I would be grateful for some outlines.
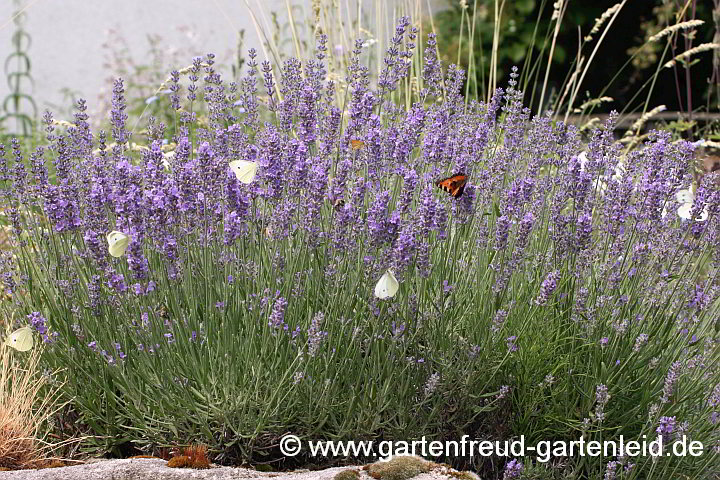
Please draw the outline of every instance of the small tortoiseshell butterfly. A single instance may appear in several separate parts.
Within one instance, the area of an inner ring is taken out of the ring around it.
[[[435,183],[437,187],[438,187],[445,191],[455,198],[459,198],[463,193],[467,180],[467,176],[463,174],[459,173],[450,177],[440,180]]]
[[[357,150],[361,149],[365,146],[365,142],[361,140],[355,139],[351,139],[350,142],[351,147],[353,150]]]

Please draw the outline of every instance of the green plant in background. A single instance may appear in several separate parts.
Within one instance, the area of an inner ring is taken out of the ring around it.
[[[486,98],[493,88],[488,85],[489,76],[496,74],[488,71],[491,61],[495,66],[494,72],[499,72],[508,65],[520,65],[526,57],[529,49],[543,46],[536,44],[535,40],[543,25],[547,30],[547,20],[540,24],[535,11],[537,6],[535,0],[505,1],[490,1],[464,0],[459,2],[448,2],[449,8],[437,13],[433,19],[435,29],[443,40],[440,50],[443,61],[460,65],[468,71],[469,93],[475,98]],[[563,47],[556,49],[554,60],[562,63],[567,55]],[[499,79],[506,77],[500,74]]]
[[[716,49],[713,53],[713,67],[712,76],[710,80],[710,88],[715,88],[715,95],[716,109],[720,111],[720,51]],[[713,43],[716,43],[720,44],[720,0],[713,0],[714,6],[712,13],[712,17],[715,31],[713,38]],[[707,109],[710,111],[711,95],[708,95],[708,105]]]
[[[686,137],[706,135],[710,123],[706,124],[704,128],[700,128],[693,118],[698,110],[708,112],[718,109],[712,105],[718,101],[717,89],[720,85],[718,67],[720,55],[720,1],[714,0],[712,11],[705,2],[699,4],[694,0],[679,2],[665,0],[654,6],[650,18],[642,20],[640,29],[645,43],[631,47],[627,50],[634,68],[627,84],[634,85],[643,75],[643,71],[655,67],[658,72],[672,70],[672,77],[664,74],[665,82],[660,88],[667,92],[672,91],[678,110],[684,113],[684,119],[678,119],[679,123],[689,123],[689,128],[682,129],[682,134]],[[712,61],[708,61],[702,54],[707,50],[712,50]],[[706,76],[706,88],[701,87],[705,82],[698,82],[697,78]],[[643,113],[649,109],[649,95],[643,107]],[[669,52],[670,61],[660,61],[662,57],[666,57]],[[666,101],[672,101],[673,97],[666,95]],[[695,80],[693,80],[692,67],[695,67]],[[676,126],[668,125],[676,130]]]
[[[26,92],[28,82],[32,87],[33,81],[31,75],[31,62],[27,52],[31,44],[31,36],[23,29],[23,22],[25,15],[20,0],[15,0],[16,12],[13,19],[16,28],[12,36],[13,51],[6,57],[4,68],[10,93],[5,98],[2,105],[4,113],[0,119],[0,125],[11,119],[15,120],[15,133],[25,136],[31,135],[33,130],[33,120],[37,114],[36,104],[31,95]],[[32,113],[28,114],[28,107]]]
[[[600,109],[618,108],[622,115],[635,112],[644,115],[660,104],[671,104],[664,92],[676,90],[678,108],[687,112],[695,97],[706,98],[709,111],[712,91],[718,88],[718,50],[710,36],[720,37],[715,25],[720,24],[720,4],[716,3],[712,23],[709,4],[702,5],[692,0],[681,2],[663,0],[652,6],[642,2],[621,1],[604,10],[595,3],[582,3],[559,0],[555,2],[528,0],[513,2],[494,0],[465,0],[451,3],[450,8],[429,19],[443,41],[439,45],[441,56],[446,62],[458,63],[468,70],[466,96],[485,99],[513,65],[523,65],[520,82],[534,111],[540,112],[551,108],[561,119],[580,114],[580,125],[589,119],[587,115]],[[713,71],[707,58],[700,56],[705,50],[713,50]],[[689,72],[692,65],[696,78],[706,76],[708,83],[692,81]],[[682,70],[682,75],[668,76],[669,67]],[[629,53],[626,60],[616,54],[618,48]],[[631,33],[612,34],[621,29]]]
[[[700,61],[692,54],[710,50],[717,51],[720,47],[720,43],[703,43],[695,47],[693,46],[698,32],[695,28],[686,28],[677,35],[672,35],[670,45],[673,59],[665,64],[665,68],[672,67],[675,81],[677,100],[680,109],[685,111],[691,122],[693,117],[693,100],[691,67]],[[691,24],[698,22],[697,15],[698,0],[687,0],[683,2],[675,0],[675,7],[674,24]],[[684,76],[685,84],[685,95],[681,95],[681,87],[680,76]],[[680,49],[681,39],[684,48]],[[682,73],[677,70],[682,67]],[[707,92],[713,92],[710,88]]]

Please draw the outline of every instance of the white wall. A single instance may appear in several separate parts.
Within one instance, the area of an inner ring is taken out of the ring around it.
[[[181,52],[183,63],[174,67],[180,68],[190,63],[191,55],[214,52],[220,60],[232,61],[237,43],[237,30],[245,29],[245,50],[252,46],[259,49],[259,43],[246,4],[261,5],[264,12],[279,11],[281,24],[287,18],[285,0],[19,0],[25,7],[24,27],[31,37],[32,43],[28,52],[32,62],[31,73],[35,83],[32,93],[41,112],[46,108],[65,110],[69,103],[60,91],[64,88],[70,88],[88,100],[91,112],[97,110],[98,96],[106,88],[110,70],[103,66],[108,50],[101,46],[109,40],[108,31],[113,29],[126,40],[132,57],[137,64],[144,64],[149,60],[147,35],[158,35],[163,38],[162,49]],[[16,27],[11,20],[18,0],[0,0],[0,64],[11,50],[11,37]],[[4,73],[0,78],[0,102],[9,91]],[[391,9],[408,0],[388,0],[382,5]],[[309,10],[311,0],[293,0],[292,3]],[[179,31],[180,27],[190,27],[190,32]],[[373,4],[373,0],[362,0],[364,5]],[[341,0],[352,4],[357,0]],[[444,0],[432,0],[436,4]]]
[[[28,52],[32,62],[31,74],[35,82],[33,94],[41,109],[50,104],[63,103],[62,87],[68,87],[77,91],[90,102],[95,101],[110,71],[103,67],[106,52],[101,46],[108,38],[108,29],[114,29],[127,40],[132,56],[140,65],[148,60],[148,34],[159,35],[164,39],[164,47],[176,47],[180,51],[194,50],[192,54],[213,52],[221,56],[234,49],[237,41],[236,29],[245,28],[249,44],[259,45],[243,0],[22,0],[26,7],[24,27],[31,36],[32,42]],[[0,0],[0,61],[4,61],[11,48],[11,37],[15,29],[14,23],[7,21],[12,17],[15,7],[13,0]],[[283,0],[262,0],[268,9],[276,9],[284,4]],[[0,100],[9,92],[4,76],[0,80]],[[197,37],[193,39],[177,29],[184,26],[190,27]],[[191,62],[189,57],[179,68]]]

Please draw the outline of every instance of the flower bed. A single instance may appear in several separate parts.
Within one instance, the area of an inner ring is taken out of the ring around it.
[[[24,160],[17,141],[0,156],[5,207],[16,233],[16,248],[2,257],[2,282],[23,317],[14,328],[31,328],[48,368],[64,368],[62,391],[94,445],[113,452],[194,441],[209,445],[218,463],[281,458],[276,441],[287,431],[304,438],[411,440],[422,436],[455,441],[465,434],[479,439],[506,440],[525,434],[528,444],[542,440],[673,438],[684,434],[706,445],[700,458],[561,458],[546,466],[532,459],[476,458],[471,463],[481,473],[508,471],[507,477],[576,473],[594,478],[606,473],[627,478],[704,478],[718,466],[718,284],[720,261],[720,196],[711,179],[691,187],[693,144],[656,133],[644,146],[626,155],[612,137],[614,116],[585,143],[577,129],[545,116],[530,118],[513,79],[487,103],[463,102],[463,72],[452,66],[442,73],[429,37],[420,87],[413,89],[407,75],[417,39],[407,19],[400,20],[376,89],[371,87],[358,40],[345,89],[326,80],[322,35],[313,61],[286,61],[276,86],[269,62],[259,68],[253,51],[248,75],[237,84],[226,84],[214,70],[213,56],[195,60],[185,82],[173,71],[169,85],[175,136],[166,140],[164,125],[150,121],[142,148],[131,149],[120,79],[113,92],[112,148],[105,133],[91,133],[82,100],[72,126],[60,132],[46,114],[47,143]],[[452,196],[434,183],[459,172],[468,178],[461,195]],[[398,89],[413,97],[407,109],[388,100]]]

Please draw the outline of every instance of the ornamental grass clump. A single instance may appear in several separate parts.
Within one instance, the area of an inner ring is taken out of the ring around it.
[[[238,83],[225,83],[215,69],[213,55],[196,59],[185,77],[174,71],[170,87],[176,136],[165,139],[166,126],[150,119],[144,142],[127,130],[123,81],[115,82],[110,135],[89,130],[85,102],[79,101],[72,128],[57,130],[49,113],[45,116],[47,141],[25,160],[16,141],[5,147],[0,168],[5,212],[13,226],[15,247],[0,258],[2,285],[13,296],[18,328],[33,327],[47,368],[64,368],[63,394],[96,448],[115,453],[193,442],[207,445],[217,463],[283,460],[277,441],[287,432],[313,440],[458,440],[466,434],[476,439],[511,440],[523,435],[528,446],[541,440],[607,440],[689,436],[706,447],[702,457],[630,457],[611,452],[607,456],[561,458],[548,469],[595,478],[617,468],[644,478],[708,478],[718,465],[720,399],[717,335],[720,252],[720,195],[709,179],[691,186],[693,145],[656,131],[643,146],[625,155],[613,136],[614,115],[585,142],[576,128],[545,115],[532,118],[515,86],[517,75],[487,103],[463,101],[463,72],[452,65],[443,72],[432,48],[424,49],[423,89],[409,91],[413,101],[408,109],[388,101],[391,93],[410,88],[409,65],[415,51],[416,32],[405,17],[398,24],[377,85],[370,81],[362,41],[357,41],[344,89],[336,89],[324,68],[325,37],[319,36],[316,57],[304,63],[290,59],[276,71],[249,51],[249,73]],[[534,466],[537,460],[501,456],[446,459],[487,477]],[[457,199],[434,185],[437,180],[460,172],[468,179]],[[677,215],[679,190],[694,191],[687,219]],[[201,120],[194,114],[199,103],[209,115]],[[144,149],[129,149],[130,141],[144,143]]]
[[[38,351],[32,352],[22,359],[14,358],[9,348],[0,347],[0,471],[27,468],[37,468],[50,462],[44,462],[55,446],[46,442],[46,436],[49,420],[58,407],[55,403],[58,386],[50,385],[51,376],[41,371]]]

